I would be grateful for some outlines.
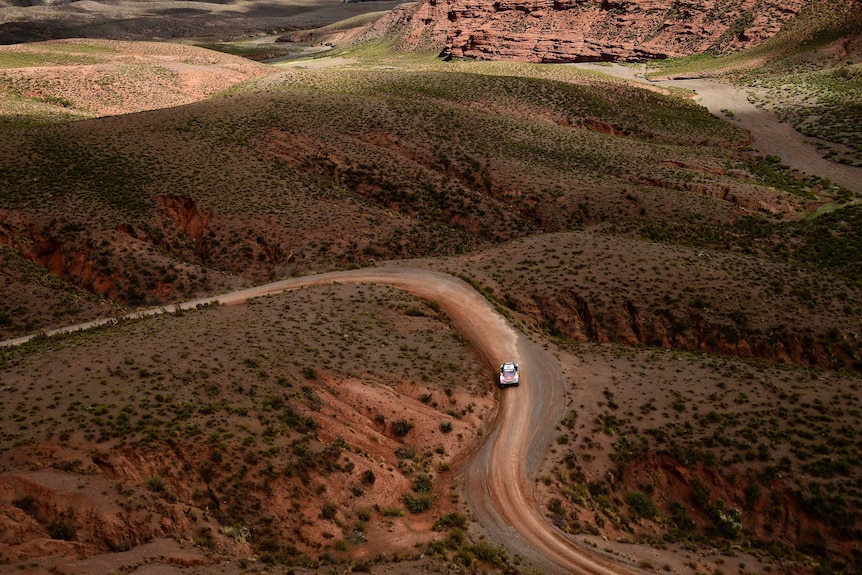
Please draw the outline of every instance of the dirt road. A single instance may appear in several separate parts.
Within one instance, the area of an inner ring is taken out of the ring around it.
[[[697,93],[697,101],[709,110],[710,114],[727,119],[724,109],[732,113],[734,122],[751,133],[754,140],[752,146],[764,155],[774,155],[780,157],[783,163],[808,174],[820,176],[862,194],[862,168],[839,164],[825,159],[803,134],[799,133],[789,124],[780,121],[773,113],[758,108],[748,101],[748,95],[745,90],[734,85],[702,79],[655,81],[645,80],[643,66],[637,67],[618,65],[576,64],[579,67],[651,85],[666,87],[672,86],[691,90]]]
[[[228,294],[130,314],[128,318],[137,318],[216,302],[227,305],[240,304],[251,298],[307,287],[337,283],[373,283],[390,285],[422,298],[436,301],[451,319],[454,328],[471,342],[484,361],[495,367],[508,359],[521,363],[521,386],[502,391],[498,414],[483,444],[464,470],[467,494],[473,511],[486,530],[490,541],[503,545],[548,573],[576,573],[599,575],[630,572],[580,548],[546,521],[535,499],[531,477],[539,466],[552,440],[556,425],[566,414],[566,388],[557,359],[539,344],[517,331],[470,285],[450,275],[418,269],[381,267],[330,273],[285,280]],[[49,331],[48,335],[77,331],[117,321],[106,319]],[[0,346],[16,345],[29,340],[33,336],[0,342]]]

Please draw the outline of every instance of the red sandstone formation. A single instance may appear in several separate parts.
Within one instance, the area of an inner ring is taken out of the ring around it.
[[[581,0],[426,0],[418,3],[402,5],[374,27],[379,31],[384,28],[398,30],[404,46],[440,49],[446,55],[457,58],[502,59],[536,62],[638,61],[681,56],[709,51],[727,53],[755,45],[777,33],[785,22],[797,14],[811,0],[701,0],[643,0],[639,1]]]

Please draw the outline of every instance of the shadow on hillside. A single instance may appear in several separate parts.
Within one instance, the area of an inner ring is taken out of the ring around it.
[[[118,3],[105,8],[103,13],[78,13],[74,5],[38,6],[39,12],[30,14],[26,20],[12,22],[4,16],[4,9],[0,7],[0,27],[0,44],[4,45],[58,39],[81,38],[94,38],[143,41],[173,39],[211,38],[216,37],[226,39],[252,34],[319,27],[365,13],[391,9],[402,2],[391,0],[345,3],[338,0],[321,0],[315,4],[257,3],[247,9],[238,10],[223,1],[206,5],[223,4],[225,9],[176,8],[167,3],[153,2],[146,16],[140,16],[139,4]]]

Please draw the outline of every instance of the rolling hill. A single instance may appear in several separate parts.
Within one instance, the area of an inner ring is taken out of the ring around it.
[[[707,112],[682,91],[649,88],[568,66],[441,59],[426,53],[402,53],[381,41],[339,47],[332,66],[267,66],[193,47],[72,40],[0,49],[4,110],[0,148],[0,333],[3,339],[142,307],[160,306],[290,276],[381,264],[441,270],[468,280],[519,328],[556,352],[567,371],[569,411],[536,479],[536,499],[553,523],[577,541],[630,565],[679,573],[858,570],[859,424],[860,204],[852,192],[753,153],[747,132]],[[383,287],[335,285],[264,298],[237,307],[211,306],[0,349],[3,466],[0,470],[1,557],[5,564],[49,572],[149,565],[214,572],[363,569],[480,569],[529,573],[534,567],[484,539],[459,488],[459,467],[496,423],[492,371],[452,329],[439,305]],[[114,85],[116,101],[101,101],[96,87]]]

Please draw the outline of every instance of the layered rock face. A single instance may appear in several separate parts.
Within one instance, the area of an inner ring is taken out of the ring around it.
[[[439,47],[445,55],[457,58],[506,59],[534,62],[636,61],[682,56],[711,50],[724,53],[755,45],[777,33],[786,21],[796,15],[811,0],[559,0],[427,0],[416,4],[405,5],[391,16],[390,25],[396,21],[406,47]]]

